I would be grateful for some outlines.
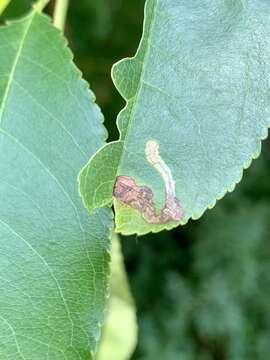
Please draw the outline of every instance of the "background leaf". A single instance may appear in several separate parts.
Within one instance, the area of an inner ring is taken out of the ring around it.
[[[154,194],[155,207],[158,212],[165,204],[164,183],[158,171],[146,160],[145,149],[148,140],[155,139],[159,144],[160,155],[171,171],[176,187],[176,196],[185,212],[182,221],[173,221],[163,224],[148,224],[138,211],[120,201],[114,200],[116,215],[116,230],[125,234],[136,233],[140,234],[172,228],[180,223],[184,224],[191,218],[199,218],[206,209],[215,205],[216,200],[222,197],[228,191],[232,191],[241,178],[243,169],[249,166],[252,159],[260,154],[261,140],[267,136],[267,128],[269,124],[269,66],[270,48],[268,40],[269,28],[269,8],[264,1],[248,1],[198,0],[193,2],[166,0],[147,0],[146,7],[144,33],[139,49],[135,57],[121,61],[113,68],[113,79],[119,91],[127,101],[127,105],[117,118],[123,150],[117,160],[118,167],[111,166],[116,161],[112,156],[116,143],[111,143],[95,155],[81,173],[81,193],[89,210],[113,201],[106,195],[113,192],[113,174],[129,176],[140,186],[147,186]],[[98,163],[107,169],[106,176],[102,178],[97,175]],[[91,183],[86,177],[91,173]],[[96,172],[96,183],[92,181]]]
[[[136,313],[132,296],[130,291],[122,254],[121,245],[118,236],[114,235],[112,242],[112,255],[110,289],[110,296],[107,315],[106,316],[105,324],[102,330],[102,335],[97,356],[97,360],[105,360],[109,359],[114,360],[129,360],[137,343],[137,330]]]
[[[28,12],[31,10],[31,3],[33,6],[34,2],[35,1],[27,0],[13,0],[8,3],[8,5],[1,14],[1,18],[2,22],[6,21],[6,20],[10,21],[11,19],[15,19],[23,16]]]
[[[0,14],[3,12],[8,5],[10,1],[11,0],[0,0]]]
[[[71,61],[71,54],[59,32],[51,25],[47,18],[34,11],[24,18],[0,29],[0,238],[0,359],[91,359],[99,337],[107,291],[109,267],[109,233],[111,225],[111,213],[107,210],[97,211],[90,219],[80,200],[77,190],[77,174],[82,165],[103,143],[105,135],[100,111],[94,103],[94,97]]]

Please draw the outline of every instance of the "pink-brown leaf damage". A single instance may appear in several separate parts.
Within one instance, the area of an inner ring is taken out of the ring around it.
[[[166,193],[166,198],[164,207],[159,211],[156,210],[154,202],[154,195],[152,190],[146,186],[139,186],[131,176],[117,176],[113,193],[114,197],[121,202],[132,207],[140,212],[146,222],[154,224],[164,224],[171,221],[179,221],[183,218],[184,212],[178,200],[175,195],[175,186],[170,169],[161,158],[159,154],[159,146],[156,140],[151,140],[146,143],[145,153],[146,158],[150,164],[156,168],[164,180]]]
[[[183,211],[178,200],[176,198],[172,199],[167,199],[165,205],[160,212],[156,211],[153,199],[154,196],[152,191],[149,187],[145,186],[138,186],[132,178],[128,176],[118,176],[114,188],[114,192],[113,194],[115,198],[123,203],[128,205],[137,210],[140,211],[144,219],[149,223],[159,224],[163,224],[172,221],[180,221],[183,216]]]

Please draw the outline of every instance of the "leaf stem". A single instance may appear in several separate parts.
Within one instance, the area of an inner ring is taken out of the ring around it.
[[[64,31],[65,24],[68,7],[69,0],[56,0],[55,8],[54,11],[53,20],[54,26],[58,28],[62,31]]]
[[[34,9],[39,12],[42,12],[45,7],[49,2],[51,0],[38,0],[40,1],[36,1],[33,6]]]

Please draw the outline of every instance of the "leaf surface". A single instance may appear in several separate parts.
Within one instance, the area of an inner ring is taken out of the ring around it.
[[[116,231],[125,234],[155,232],[184,224],[191,218],[197,219],[228,191],[232,191],[237,183],[241,180],[243,169],[249,166],[252,159],[260,155],[261,141],[267,136],[270,113],[270,44],[269,40],[270,24],[270,8],[264,0],[197,0],[193,1],[179,0],[147,0],[146,5],[143,37],[135,57],[122,60],[113,67],[112,76],[118,90],[128,103],[118,117],[119,141],[108,144],[93,157],[81,172],[80,181],[80,192],[89,211],[113,202],[116,214]],[[149,142],[159,148],[149,162]],[[116,193],[114,183],[121,176]],[[104,169],[102,177],[100,168]]]
[[[94,97],[72,62],[72,56],[59,32],[51,24],[49,19],[33,10],[28,16],[0,28],[0,286],[0,359],[47,359],[58,360],[91,359],[100,331],[108,285],[111,214],[107,209],[98,210],[90,217],[81,202],[77,189],[77,175],[82,165],[103,143],[105,135],[100,110],[94,102]]]

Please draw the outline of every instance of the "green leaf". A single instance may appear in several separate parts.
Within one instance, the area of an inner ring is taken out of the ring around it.
[[[72,57],[60,32],[53,27],[48,18],[33,10],[29,15],[0,29],[0,243],[0,359],[67,359],[92,359],[100,333],[100,325],[103,320],[108,286],[111,213],[106,209],[98,210],[90,217],[81,202],[77,189],[77,175],[82,165],[103,143],[105,135],[100,110],[94,102],[94,97],[72,62]]]
[[[251,0],[198,0],[192,1],[176,0],[147,0],[143,36],[135,58],[125,59],[114,66],[112,74],[116,87],[128,103],[118,117],[119,142],[109,144],[95,155],[81,172],[80,181],[80,192],[89,211],[114,201],[116,216],[116,231],[126,234],[154,232],[184,224],[191,218],[197,219],[228,191],[232,191],[241,178],[243,171],[260,152],[262,139],[266,138],[270,112],[270,45],[269,41],[270,25],[270,8],[265,1]],[[152,149],[153,161],[146,154],[146,146],[149,153],[149,140]],[[117,179],[113,200],[115,175],[129,177]],[[104,176],[99,176],[100,166],[105,169]],[[116,147],[123,149],[115,151]]]
[[[112,256],[110,290],[110,295],[108,311],[102,333],[101,340],[97,356],[97,360],[106,360],[110,359],[121,360],[125,360],[130,359],[137,342],[137,331],[136,312],[133,299],[130,291],[122,254],[120,241],[118,237],[114,234],[112,244]]]

